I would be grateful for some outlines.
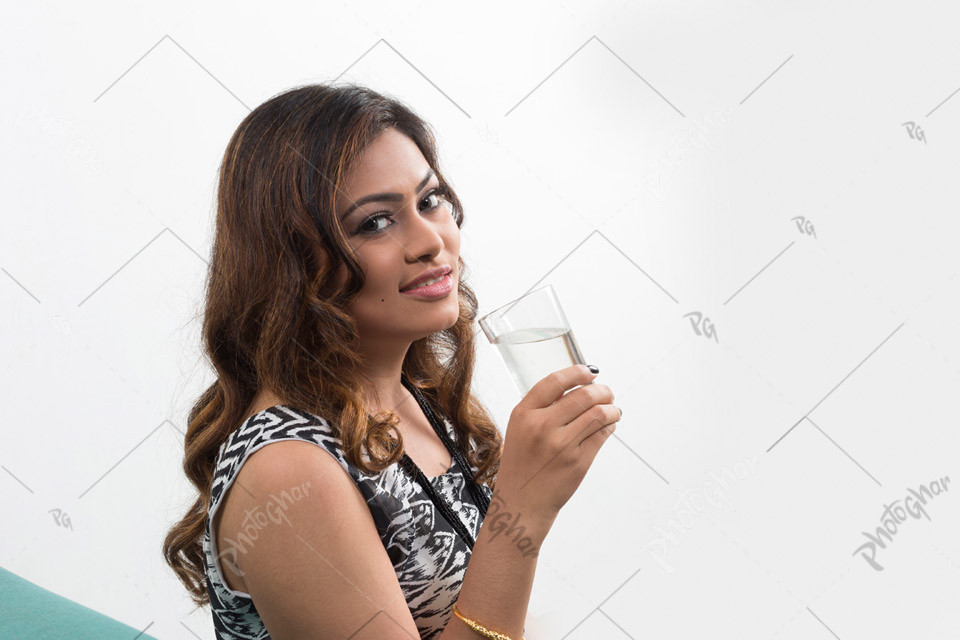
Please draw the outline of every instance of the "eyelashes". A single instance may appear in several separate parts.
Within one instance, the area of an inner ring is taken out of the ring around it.
[[[366,235],[377,235],[386,229],[371,229],[367,228],[369,224],[383,218],[388,218],[391,214],[388,212],[378,212],[368,217],[361,222],[355,230],[353,234]],[[448,193],[446,187],[440,186],[429,191],[420,202],[436,196],[437,204],[425,210],[432,211],[441,207],[446,200],[442,197]]]

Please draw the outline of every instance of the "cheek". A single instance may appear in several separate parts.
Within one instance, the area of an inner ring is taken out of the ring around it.
[[[452,217],[449,222],[448,229],[445,234],[445,238],[448,249],[459,253],[459,251],[461,236],[461,231],[459,227],[458,228],[455,221]]]
[[[400,276],[397,265],[402,265],[404,261],[404,256],[401,249],[392,243],[388,244],[384,243],[375,247],[371,247],[369,251],[360,251],[360,263],[365,275],[365,280],[361,295],[382,297],[384,293],[399,289]]]

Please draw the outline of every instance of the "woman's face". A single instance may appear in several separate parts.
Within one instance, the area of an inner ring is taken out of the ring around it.
[[[448,203],[434,192],[439,186],[439,182],[415,142],[391,127],[382,133],[366,149],[358,165],[346,178],[337,196],[337,214],[348,240],[357,253],[365,278],[365,285],[347,309],[357,321],[361,339],[375,349],[377,343],[411,342],[454,325],[459,315],[458,284],[458,262],[460,243],[460,232]],[[427,269],[445,266],[451,269],[452,290],[443,297],[431,299],[418,297],[399,291]],[[346,266],[341,264],[336,276],[342,284],[347,278]],[[386,194],[385,198],[363,201],[369,195]]]

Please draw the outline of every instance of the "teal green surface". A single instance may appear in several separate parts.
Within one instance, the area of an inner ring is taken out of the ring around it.
[[[0,637],[4,640],[27,640],[65,639],[78,640],[157,640],[152,637],[118,621],[40,587],[0,567]]]

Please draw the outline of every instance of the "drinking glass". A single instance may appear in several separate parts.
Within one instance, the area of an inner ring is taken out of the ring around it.
[[[520,393],[525,396],[533,386],[549,374],[572,365],[586,363],[552,285],[546,285],[496,309],[479,320],[479,324],[490,342],[496,346]]]

